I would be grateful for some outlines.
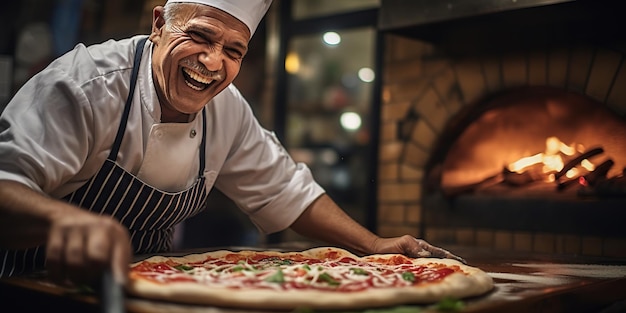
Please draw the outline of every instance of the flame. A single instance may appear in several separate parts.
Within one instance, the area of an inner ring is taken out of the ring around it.
[[[585,148],[579,145],[576,149],[573,145],[569,146],[561,141],[556,137],[548,137],[546,140],[546,151],[532,156],[522,158],[508,165],[508,169],[513,172],[522,173],[526,168],[538,164],[543,164],[542,171],[545,173],[557,172],[563,169],[564,165],[563,159],[561,155],[572,156],[578,151],[583,150]],[[574,177],[578,174],[577,169],[572,169],[565,175],[568,177]],[[585,166],[593,166],[588,160],[584,160],[587,161]]]
[[[581,166],[587,170],[591,172],[591,171],[595,170],[595,165],[588,160],[587,159],[583,159],[585,160],[581,161]]]
[[[572,168],[566,172],[565,177],[570,178],[570,179],[575,177],[579,175],[580,171],[580,170],[576,168]]]
[[[508,167],[510,171],[521,173],[524,169],[532,165],[540,163],[543,161],[543,153],[540,153],[533,156],[526,157],[522,158],[515,162],[510,164],[509,165]]]

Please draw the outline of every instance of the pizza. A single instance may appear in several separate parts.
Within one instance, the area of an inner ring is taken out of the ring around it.
[[[493,288],[493,279],[481,270],[451,259],[421,258],[414,259],[398,254],[379,254],[360,257],[340,248],[320,247],[299,252],[257,251],[252,250],[238,251],[222,250],[176,257],[154,256],[130,265],[128,293],[138,297],[183,303],[257,309],[293,309],[300,308],[323,309],[352,309],[378,307],[406,304],[422,304],[433,303],[449,298],[459,299],[485,294]]]

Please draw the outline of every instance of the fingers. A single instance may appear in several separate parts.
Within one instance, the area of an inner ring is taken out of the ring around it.
[[[108,263],[110,253],[111,249],[111,240],[108,233],[104,231],[94,231],[87,237],[86,244],[86,253],[87,253],[89,262],[93,264],[96,267],[101,268]]]
[[[48,277],[53,281],[60,283],[64,283],[65,279],[64,260],[64,247],[65,237],[62,231],[51,229],[46,248],[46,268],[48,272]]]
[[[431,251],[435,257],[443,258],[454,259],[462,263],[467,264],[466,260],[449,252],[449,251],[437,247],[433,247],[434,251],[431,250]]]
[[[446,250],[432,245],[425,241],[409,235],[403,235],[405,236],[390,238],[377,238],[372,250],[375,253],[402,253],[409,257],[418,258],[423,258],[432,257],[453,259],[466,264],[468,263],[462,258],[453,254]]]
[[[68,217],[52,225],[48,238],[46,254],[46,266],[50,279],[62,285],[82,284],[95,285],[104,271],[111,269],[116,280],[121,283],[125,282],[131,254],[130,243],[127,230],[116,221],[109,217],[88,214],[79,216]]]
[[[89,257],[92,263],[97,265],[99,270],[97,275],[101,275],[103,271],[111,271],[116,282],[121,284],[125,284],[127,279],[128,265],[130,263],[131,253],[130,240],[127,229],[112,218],[107,218],[102,227],[103,232],[94,232],[90,237],[92,241],[89,247]]]
[[[87,269],[85,252],[84,248],[85,244],[85,235],[83,229],[79,228],[73,228],[65,231],[64,235],[65,235],[66,246],[63,255],[65,265],[63,274],[68,281],[79,281],[83,279],[88,280],[89,273]]]
[[[413,238],[417,243],[420,250],[416,254],[420,257],[432,257],[445,258],[454,259],[465,264],[468,263],[464,259],[460,257],[453,254],[446,250],[432,245],[421,239]]]
[[[84,243],[84,238],[83,231],[79,228],[72,228],[58,227],[51,231],[47,245],[46,256],[46,265],[50,279],[62,285],[70,285],[78,278],[84,277],[87,271],[85,266]]]

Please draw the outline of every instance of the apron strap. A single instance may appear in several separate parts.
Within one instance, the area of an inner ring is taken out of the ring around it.
[[[127,97],[123,114],[116,136],[113,146],[108,157],[109,160],[116,161],[116,160],[125,130],[131,106],[132,100],[134,93],[136,83],[144,46],[147,40],[147,37],[140,40],[137,45],[135,53],[133,67],[131,76],[130,87],[129,93]]]
[[[200,157],[199,172],[199,178],[202,178],[204,173],[203,174],[205,167],[205,163],[206,141],[206,105],[201,112],[203,120],[202,129],[203,130],[202,135],[200,150],[199,157]]]

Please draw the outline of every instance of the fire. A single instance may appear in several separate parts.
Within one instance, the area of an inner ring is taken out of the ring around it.
[[[595,170],[595,165],[585,158],[581,163],[580,166],[589,172],[593,172],[591,171]],[[570,179],[578,176],[581,174],[581,170],[577,168],[571,168],[565,175],[565,177],[570,178]]]
[[[580,152],[584,151],[584,147],[580,146],[570,145],[565,144],[556,137],[550,137],[546,139],[546,147],[545,152],[531,156],[522,158],[508,165],[508,169],[513,172],[522,173],[532,166],[541,165],[543,173],[548,174],[561,171],[564,166],[563,155],[568,156],[574,155],[577,151]],[[566,177],[571,178],[576,177],[579,173],[579,168],[572,168],[567,172]],[[589,171],[593,171],[594,167],[592,163],[585,159],[581,164],[582,167]],[[554,174],[548,176],[548,181],[554,181]]]

